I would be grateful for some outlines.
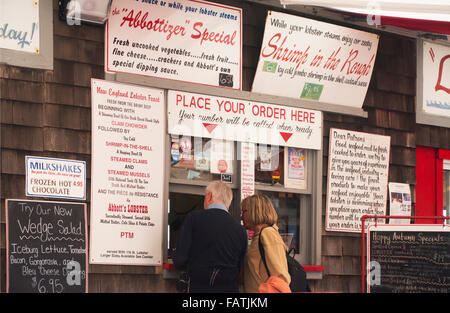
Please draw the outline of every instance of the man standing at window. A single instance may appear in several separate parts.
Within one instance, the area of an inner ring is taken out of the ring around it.
[[[174,262],[175,267],[187,270],[190,278],[189,292],[238,292],[238,277],[247,247],[247,235],[245,229],[229,214],[228,210],[232,200],[232,191],[228,185],[220,181],[213,181],[206,188],[204,204],[204,210],[191,212],[186,218],[181,229],[175,255]]]

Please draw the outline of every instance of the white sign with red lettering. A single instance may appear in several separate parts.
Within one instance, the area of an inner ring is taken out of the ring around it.
[[[361,108],[363,104],[374,67],[378,44],[378,35],[335,25],[272,11],[268,11],[263,42],[255,76],[252,91],[269,94],[317,101]]]
[[[423,57],[422,64],[417,65],[423,67],[423,76],[422,80],[423,96],[423,110],[428,113],[431,114],[450,117],[450,46],[446,46],[427,42],[423,42]]]
[[[164,144],[165,132],[164,94],[163,90],[142,87],[92,79],[91,83],[92,103],[92,159],[91,182],[90,263],[142,265],[162,265],[163,199],[164,164],[165,152]]]
[[[168,129],[170,134],[210,138],[246,142],[320,150],[322,141],[322,115],[321,111],[308,110],[296,107],[292,107],[204,95],[169,90],[168,97]]]
[[[113,0],[108,21],[106,25],[105,44],[105,66],[107,72],[121,72],[196,83],[240,90],[241,86],[242,14],[242,9],[203,1],[180,0],[167,2],[158,0],[146,1],[124,0]]]
[[[255,191],[255,143],[242,142],[241,145],[240,155],[241,163],[241,200],[242,200],[250,196],[254,195]]]

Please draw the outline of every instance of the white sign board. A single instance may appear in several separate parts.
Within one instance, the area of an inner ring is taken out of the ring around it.
[[[423,63],[418,66],[423,66],[423,77],[422,81],[423,87],[423,101],[422,106],[424,111],[431,114],[450,117],[450,46],[446,46],[423,41]]]
[[[366,215],[386,215],[387,190],[390,149],[390,137],[379,135],[332,128],[330,132],[330,137],[328,167],[328,187],[327,192],[326,231],[361,232],[361,216]]]
[[[196,83],[213,86],[217,86],[241,90],[242,62],[241,54],[242,46],[242,9],[203,1],[180,0],[175,2],[155,0],[151,1],[119,0],[114,0],[111,7],[110,14],[106,27],[105,40],[105,66],[107,72],[121,72]]]
[[[165,115],[163,90],[147,88],[92,79],[91,83],[92,103],[92,143],[91,212],[90,263],[144,265],[162,265],[162,256],[164,161]]]
[[[39,54],[40,43],[39,42],[39,0],[22,0],[18,1],[4,0],[0,0],[0,48],[9,49],[19,51]]]
[[[400,183],[389,183],[390,212],[389,215],[394,216],[411,216],[411,196],[410,187],[408,184]],[[411,219],[390,219],[388,224],[410,224]]]
[[[322,115],[321,111],[308,110],[296,107],[291,107],[204,95],[169,90],[168,97],[168,129],[170,134],[221,139],[232,141],[248,142],[283,146],[298,147],[317,150],[321,149],[322,127]]]
[[[347,106],[361,108],[363,104],[374,67],[378,44],[378,35],[357,30],[273,11],[268,11],[263,41],[252,89],[253,92],[257,92],[288,97],[306,99]]]
[[[45,157],[26,156],[26,196],[33,197],[43,197],[60,198],[86,200],[86,162],[84,161],[49,158]]]
[[[242,142],[240,145],[241,171],[241,200],[253,195],[255,191],[255,144],[253,143]]]

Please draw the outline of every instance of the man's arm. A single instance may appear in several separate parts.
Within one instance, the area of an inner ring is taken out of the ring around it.
[[[186,217],[179,234],[178,239],[175,255],[173,260],[175,267],[181,269],[185,268],[189,259],[189,255],[192,239],[192,214],[188,214]]]

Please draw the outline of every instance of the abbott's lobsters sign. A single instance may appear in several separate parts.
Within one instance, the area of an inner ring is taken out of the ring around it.
[[[374,66],[378,43],[378,35],[309,19],[276,12],[269,11],[266,22],[264,36],[252,90],[256,92],[318,101],[329,103],[361,108],[363,104]]]
[[[321,150],[322,134],[322,115],[320,111],[309,110],[296,107],[292,107],[205,95],[168,90],[168,127],[169,133],[182,135],[226,140],[294,147]]]
[[[106,56],[105,64],[107,72],[121,72],[223,87],[240,90],[241,86],[242,9],[201,1],[191,1],[183,0],[174,2],[157,0],[146,1],[124,0],[113,0],[106,28],[105,44]]]

